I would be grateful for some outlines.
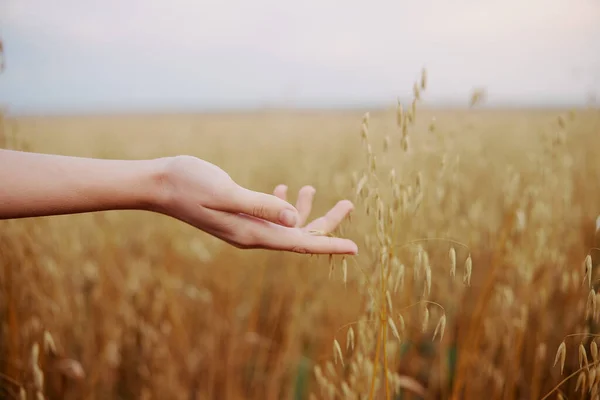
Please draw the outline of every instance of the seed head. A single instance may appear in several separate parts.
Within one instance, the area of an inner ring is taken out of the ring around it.
[[[424,292],[425,296],[428,296],[430,294],[431,290],[431,268],[429,264],[428,263],[425,267],[425,283]]]
[[[51,334],[47,331],[45,329],[43,337],[44,351],[47,354],[56,354],[56,346]]]
[[[404,114],[403,107],[399,99],[397,101],[397,107],[396,118],[397,126],[400,128],[402,126],[404,118]]]
[[[390,327],[394,336],[399,341],[401,340],[399,332],[391,316],[389,317],[388,318],[388,324]]]
[[[472,261],[470,253],[469,255],[465,262],[465,268],[463,282],[464,283],[468,286],[472,285],[471,284],[472,265]]]
[[[409,150],[410,149],[408,136],[403,136],[401,140],[401,147],[404,152],[408,152]]]
[[[398,264],[396,273],[396,277],[393,290],[396,294],[398,289],[404,286],[405,267],[403,264],[399,264],[399,260],[395,257],[391,260],[394,266],[394,262]]]
[[[398,320],[400,324],[400,330],[403,334],[405,331],[405,323],[403,317],[399,312],[398,315]]]
[[[31,364],[32,368],[38,365],[39,353],[39,345],[37,342],[33,344],[31,351]]]
[[[564,341],[559,345],[555,358],[554,365],[555,367],[558,362],[560,362],[561,374],[562,375],[564,369],[564,365],[566,356],[566,345]]]
[[[427,330],[429,322],[429,311],[427,307],[425,307],[423,320],[422,323],[422,331],[423,333]]]
[[[588,281],[589,287],[591,288],[592,268],[592,262],[591,255],[588,254],[585,259],[585,274],[584,283],[586,278]]]
[[[442,340],[444,335],[446,323],[446,316],[444,313],[441,318],[439,320],[434,332],[433,339],[434,341],[438,333],[440,333],[440,341]]]
[[[419,85],[416,83],[414,83],[413,88],[413,95],[415,100],[420,100],[420,92]]]
[[[456,252],[454,248],[455,247],[451,247],[449,251],[450,265],[450,274],[454,279],[456,272]]]
[[[386,298],[388,309],[388,310],[391,314],[393,308],[392,307],[392,303],[391,296],[389,291],[386,291]]]
[[[363,124],[361,126],[361,138],[364,140],[362,141],[367,141],[369,137],[368,126],[363,121]]]
[[[596,368],[592,368],[588,370],[588,374],[589,386],[591,388],[593,387],[597,377],[597,372]]]
[[[579,346],[579,366],[580,368],[584,367],[589,368],[589,363],[586,351],[584,346],[582,342]]]
[[[586,382],[586,375],[584,371],[581,371],[578,376],[577,382],[576,383],[575,392],[579,391],[580,386],[583,390],[585,390]]]
[[[341,363],[343,367],[343,365],[344,365],[342,352],[341,347],[337,339],[334,339],[333,347],[334,357],[334,361],[337,365],[338,357]]]
[[[33,369],[34,385],[37,390],[40,391],[43,389],[44,383],[44,376],[42,371],[39,367],[39,366],[35,365]]]
[[[350,349],[354,350],[355,337],[353,328],[351,327],[350,327],[347,332],[347,338],[346,345],[347,351]]]

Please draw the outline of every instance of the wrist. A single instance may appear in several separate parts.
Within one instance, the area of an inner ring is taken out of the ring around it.
[[[147,168],[145,172],[146,189],[141,193],[140,198],[142,209],[163,214],[167,214],[170,206],[173,190],[172,191],[171,177],[173,168],[173,164],[176,157],[164,157],[148,160],[147,163]]]

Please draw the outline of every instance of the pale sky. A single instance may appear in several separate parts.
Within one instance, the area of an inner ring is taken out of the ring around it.
[[[374,103],[393,104],[397,97],[408,98],[423,65],[429,70],[428,100],[466,102],[473,86],[486,86],[490,102],[542,104],[582,103],[590,91],[600,92],[600,0],[374,0],[370,1],[330,0],[288,2],[279,0],[100,0],[0,0],[0,32],[5,44],[6,71],[0,75],[0,105],[14,112],[123,110],[132,109],[193,109],[274,106],[342,106]]]

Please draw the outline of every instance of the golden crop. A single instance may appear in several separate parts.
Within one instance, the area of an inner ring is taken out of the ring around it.
[[[11,118],[4,120],[0,145],[61,154],[136,159],[189,153],[219,165],[241,185],[269,193],[281,182],[295,190],[308,183],[317,188],[315,214],[344,198],[352,199],[357,209],[336,235],[353,238],[360,246],[356,257],[328,257],[236,249],[188,226],[160,215],[128,211],[0,221],[0,398],[63,399],[467,399],[505,399],[580,398],[582,387],[594,398],[600,386],[600,366],[596,338],[600,313],[597,290],[600,237],[597,219],[600,212],[600,114],[597,109],[560,110],[436,109],[423,106],[430,83],[424,78],[414,85],[413,99],[388,110],[338,111],[278,111],[229,114]]]

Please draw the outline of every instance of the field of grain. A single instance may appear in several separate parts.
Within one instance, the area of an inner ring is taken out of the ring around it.
[[[113,158],[147,158],[188,153],[219,165],[239,183],[254,190],[272,192],[277,184],[287,184],[292,194],[308,183],[316,188],[315,217],[343,198],[352,200],[357,208],[336,234],[356,240],[360,255],[346,258],[236,249],[182,223],[154,213],[128,211],[0,221],[0,384],[3,398],[34,397],[41,387],[46,399],[457,399],[483,399],[599,398],[600,360],[593,335],[598,335],[597,275],[600,241],[597,218],[600,214],[600,111],[592,109],[561,110],[411,109],[410,101],[403,109],[349,111],[275,111],[211,114],[5,118],[0,145],[48,153]]]

